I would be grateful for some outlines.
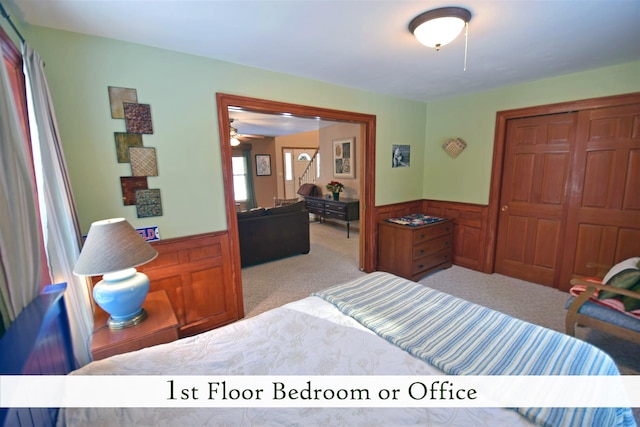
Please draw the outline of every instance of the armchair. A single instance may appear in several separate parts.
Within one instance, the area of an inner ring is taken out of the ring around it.
[[[610,266],[592,263],[586,265],[596,270],[596,277],[588,278],[575,278],[570,281],[573,286],[581,286],[586,289],[577,296],[573,296],[567,301],[566,333],[571,336],[575,336],[575,324],[600,330],[630,341],[640,344],[640,316],[635,316],[618,309],[612,307],[613,304],[605,305],[601,303],[608,300],[597,300],[597,292],[607,292],[640,300],[640,292],[633,290],[601,283]]]

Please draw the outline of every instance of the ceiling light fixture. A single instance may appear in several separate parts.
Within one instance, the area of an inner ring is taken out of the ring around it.
[[[409,30],[423,45],[433,48],[439,51],[441,47],[451,42],[457,38],[463,28],[466,28],[465,35],[465,71],[466,69],[466,59],[468,28],[468,24],[471,18],[471,13],[466,9],[458,7],[445,7],[427,11],[419,15],[412,19],[408,26]]]

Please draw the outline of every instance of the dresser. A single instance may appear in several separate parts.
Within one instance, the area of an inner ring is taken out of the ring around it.
[[[350,235],[350,223],[359,219],[359,200],[355,199],[347,199],[347,198],[339,200],[326,199],[318,197],[312,197],[308,196],[305,197],[307,209],[309,212],[319,216],[321,223],[323,219],[338,219],[346,222],[347,228],[347,239]]]
[[[453,228],[453,220],[445,219],[439,222],[418,226],[411,226],[395,224],[385,221],[379,221],[378,240],[378,270],[389,272],[408,279],[416,281],[425,275],[436,270],[451,267]]]

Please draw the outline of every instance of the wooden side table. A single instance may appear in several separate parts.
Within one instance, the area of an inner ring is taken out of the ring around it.
[[[99,360],[114,355],[134,351],[147,347],[173,341],[178,339],[178,322],[165,290],[149,293],[142,307],[147,311],[147,318],[141,323],[135,326],[118,330],[109,329],[107,322],[109,315],[97,306],[94,318],[94,332],[92,337],[91,350],[93,360]]]
[[[453,224],[453,219],[444,219],[438,222],[416,227],[391,223],[383,220],[378,222],[378,270],[389,272],[416,282],[422,277],[429,273],[439,269],[449,268],[452,264]]]

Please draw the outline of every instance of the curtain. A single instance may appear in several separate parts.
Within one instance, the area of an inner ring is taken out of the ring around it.
[[[243,150],[243,156],[245,161],[246,181],[247,198],[246,203],[246,209],[248,210],[256,207],[256,201],[254,185],[252,164],[251,159],[251,150]]]
[[[0,65],[0,249],[0,310],[4,330],[15,318],[39,293],[41,284],[40,255],[40,240],[36,201],[31,172],[30,159],[24,134],[21,127],[8,74],[3,59]]]
[[[52,102],[44,70],[44,64],[40,57],[27,43],[23,43],[23,55],[27,86],[28,102],[34,160],[36,166],[36,179],[39,191],[42,224],[46,254],[51,277],[54,283],[67,282],[65,301],[72,331],[74,353],[77,363],[82,366],[91,360],[88,346],[93,328],[93,320],[91,300],[87,279],[73,274],[73,267],[79,255],[82,242],[82,238],[62,147]]]

